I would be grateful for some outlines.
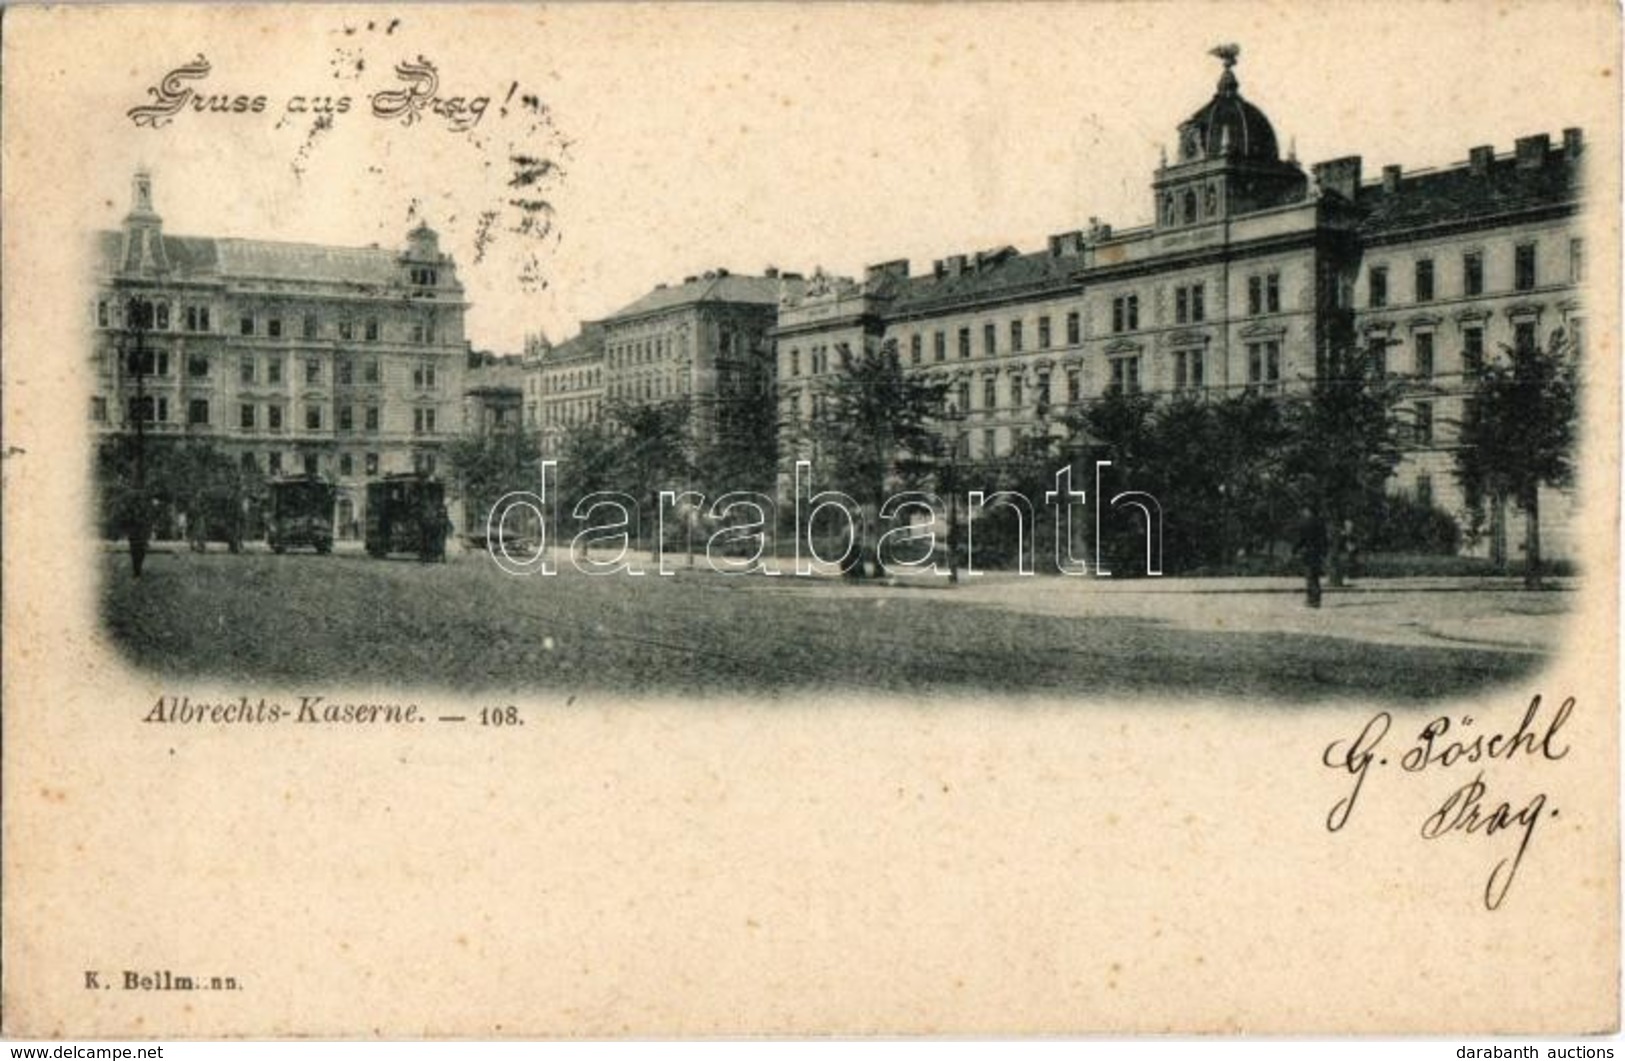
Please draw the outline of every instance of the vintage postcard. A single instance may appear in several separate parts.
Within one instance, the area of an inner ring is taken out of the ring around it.
[[[607,1037],[868,1035],[1605,1033],[1619,1028],[1619,10],[1609,3],[1178,3],[14,6],[3,19],[4,512],[3,1033],[14,1037]]]

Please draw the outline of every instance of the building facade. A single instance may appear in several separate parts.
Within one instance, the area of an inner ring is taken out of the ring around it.
[[[452,258],[440,251],[435,232],[420,224],[400,250],[166,235],[156,210],[151,174],[138,171],[133,181],[133,204],[121,230],[97,234],[95,294],[91,308],[95,389],[90,417],[102,435],[128,431],[138,415],[151,439],[198,439],[214,444],[245,468],[273,477],[286,474],[321,474],[340,487],[334,526],[340,535],[354,535],[364,519],[365,481],[396,472],[439,473],[441,447],[462,430],[463,378],[469,351],[462,328],[467,306]],[[132,298],[150,304],[143,365],[126,356],[134,337],[125,309]]]
[[[1282,158],[1269,118],[1241,96],[1232,48],[1216,50],[1224,65],[1214,96],[1177,128],[1177,156],[1156,166],[1149,183],[1152,224],[1119,232],[1093,218],[1085,229],[1051,236],[1045,250],[1024,254],[1011,247],[948,256],[913,276],[906,261],[871,267],[862,282],[822,279],[783,305],[776,331],[783,455],[806,455],[806,428],[817,412],[821,382],[838,370],[840,350],[893,342],[905,368],[945,382],[971,459],[1005,457],[1023,434],[1049,431],[1056,411],[1116,390],[1166,395],[1307,389],[1336,345],[1357,344],[1379,352],[1388,374],[1406,389],[1400,416],[1407,448],[1394,487],[1453,512],[1464,504],[1453,474],[1453,452],[1473,362],[1519,344],[1547,343],[1559,329],[1575,344],[1583,338],[1584,251],[1580,234],[1582,134],[1520,138],[1509,154],[1475,146],[1459,166],[1409,173],[1393,165],[1368,182],[1360,157],[1340,158],[1303,169],[1293,157]],[[1567,497],[1543,507],[1562,552]]]

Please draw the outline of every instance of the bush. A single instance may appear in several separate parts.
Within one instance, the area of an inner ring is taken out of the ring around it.
[[[1458,522],[1451,514],[1410,494],[1401,493],[1386,495],[1362,545],[1365,551],[1375,552],[1441,555],[1453,555],[1460,549],[1462,534]]]

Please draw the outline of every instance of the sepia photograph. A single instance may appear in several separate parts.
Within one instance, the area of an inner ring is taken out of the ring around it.
[[[870,1035],[1603,1033],[1618,1030],[1619,11],[1607,4],[635,4],[12,8],[4,21],[5,770],[3,1018],[6,1036],[451,1038]]]

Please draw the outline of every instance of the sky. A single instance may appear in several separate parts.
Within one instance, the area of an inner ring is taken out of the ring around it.
[[[101,9],[80,17],[34,58],[61,117],[33,138],[60,176],[52,206],[29,223],[115,228],[128,207],[130,172],[148,165],[167,232],[397,247],[418,219],[439,230],[471,299],[467,334],[476,347],[511,353],[536,330],[558,341],[663,283],[715,268],[860,274],[867,263],[908,257],[917,272],[944,255],[1007,245],[1037,250],[1049,234],[1085,227],[1092,216],[1121,228],[1150,221],[1150,176],[1179,123],[1211,97],[1221,66],[1207,51],[1225,41],[1241,45],[1240,86],[1304,163],[1360,153],[1369,177],[1391,162],[1411,169],[1460,162],[1477,143],[1510,151],[1514,137],[1583,125],[1594,144],[1618,134],[1617,26],[1609,4],[887,4],[774,4],[434,8]],[[138,127],[127,111],[148,102],[164,74],[203,55],[208,75],[176,83],[201,95],[266,97],[259,113],[178,112],[154,127]],[[462,98],[462,115],[425,109],[412,121],[372,113],[378,95],[423,84],[395,67],[422,59],[436,71],[438,99]],[[295,107],[342,95],[350,101],[325,129]]]

